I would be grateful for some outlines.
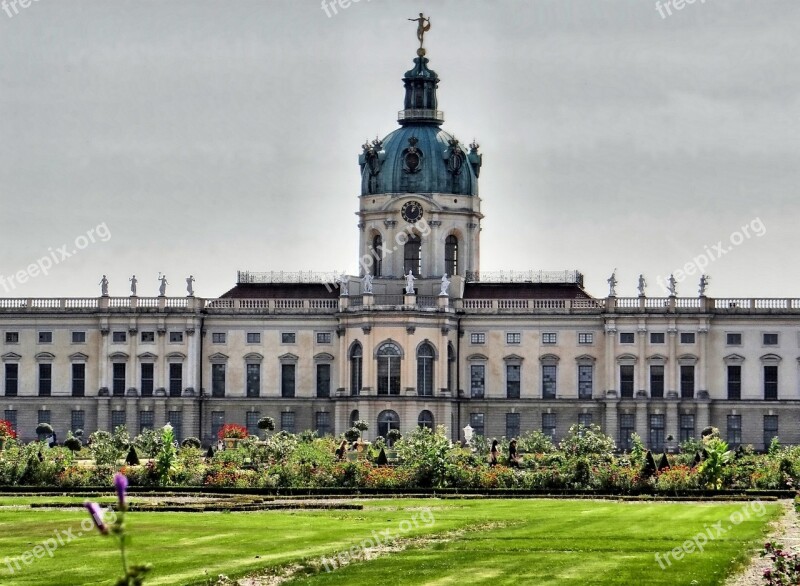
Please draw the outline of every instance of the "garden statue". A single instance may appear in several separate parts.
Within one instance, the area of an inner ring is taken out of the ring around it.
[[[671,274],[669,279],[668,280],[669,284],[668,289],[670,296],[674,296],[673,297],[677,295],[677,291],[676,286],[677,282],[673,274]]]

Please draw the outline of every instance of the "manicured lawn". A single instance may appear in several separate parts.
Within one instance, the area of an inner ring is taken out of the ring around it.
[[[438,584],[580,584],[717,585],[762,537],[766,523],[778,514],[778,504],[768,504],[764,510],[745,503],[710,504],[548,500],[421,500],[385,499],[363,501],[365,510],[225,513],[131,513],[128,521],[133,538],[130,555],[132,563],[148,561],[156,566],[147,584],[201,584],[220,574],[235,576],[286,564],[318,560],[324,555],[332,568],[336,555],[378,534],[413,538],[410,548],[327,572],[323,568],[314,575],[301,574],[290,584]],[[120,569],[119,557],[110,540],[91,531],[82,534],[83,510],[0,509],[0,583],[4,585],[52,585],[111,584]],[[39,559],[11,572],[6,559],[22,555],[47,539],[71,529],[76,538]],[[702,532],[715,536],[704,547],[661,569],[654,555],[666,553]],[[1,505],[16,504],[13,498],[3,497]],[[433,539],[415,543],[416,538]]]

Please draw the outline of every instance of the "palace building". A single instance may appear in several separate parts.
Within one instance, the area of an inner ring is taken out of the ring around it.
[[[236,285],[218,298],[180,297],[0,298],[1,417],[12,422],[23,439],[34,439],[36,423],[49,422],[62,439],[68,430],[110,430],[124,423],[132,433],[171,423],[178,437],[199,436],[207,446],[224,423],[240,423],[256,434],[258,418],[272,416],[281,430],[339,434],[360,418],[370,423],[367,440],[398,427],[402,433],[419,426],[446,426],[454,442],[462,438],[465,425],[488,437],[511,436],[538,429],[558,440],[574,424],[598,424],[625,449],[636,431],[653,450],[670,449],[712,424],[733,444],[751,444],[763,450],[776,435],[785,443],[800,443],[800,299],[741,299],[698,297],[648,297],[643,286],[637,298],[616,297],[594,298],[584,290],[579,271],[483,273],[480,268],[481,200],[478,187],[482,161],[478,144],[465,145],[443,129],[444,115],[437,102],[438,77],[421,48],[403,79],[405,97],[398,128],[382,139],[364,144],[358,162],[361,177],[358,216],[360,274],[349,276],[239,272]]]

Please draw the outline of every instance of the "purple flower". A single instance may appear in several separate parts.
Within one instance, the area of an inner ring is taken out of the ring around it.
[[[101,510],[98,504],[93,502],[88,501],[84,503],[85,507],[89,512],[96,526],[100,532],[104,535],[108,534],[108,528],[103,520],[103,515]]]
[[[117,493],[120,509],[124,510],[126,506],[125,502],[126,490],[128,486],[128,482],[127,478],[124,474],[120,473],[116,473],[114,477],[114,485]]]

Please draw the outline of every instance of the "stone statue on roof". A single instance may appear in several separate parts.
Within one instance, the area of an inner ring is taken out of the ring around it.
[[[414,19],[407,19],[410,21],[418,23],[417,33],[417,37],[420,43],[420,48],[418,54],[421,56],[425,54],[423,48],[424,34],[431,29],[431,25],[430,18],[425,18],[423,13],[419,13],[419,17]]]

